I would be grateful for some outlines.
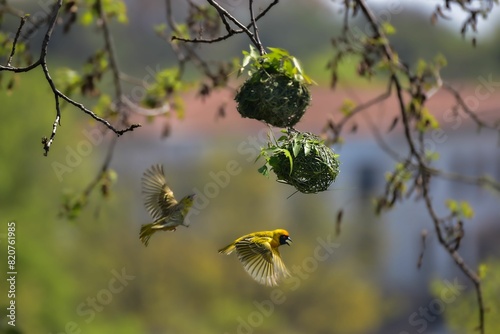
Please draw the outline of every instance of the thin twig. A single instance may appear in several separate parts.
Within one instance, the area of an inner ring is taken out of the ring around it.
[[[367,122],[378,146],[389,156],[395,161],[399,161],[403,160],[403,158],[399,156],[399,154],[388,145],[385,141],[378,128],[376,127],[374,122],[368,113],[364,114],[364,115]]]
[[[11,52],[8,59],[7,64],[7,66],[11,66],[12,59],[14,55],[16,50],[16,46],[22,29],[27,19],[28,15],[24,15],[21,19],[17,32],[16,32],[12,47]]]
[[[115,98],[120,99],[122,95],[122,88],[120,80],[120,74],[117,62],[116,50],[115,50],[111,34],[108,25],[106,14],[103,9],[101,0],[97,0],[96,5],[101,22],[105,44],[105,48],[107,52],[113,77],[114,86],[115,90]]]
[[[278,0],[273,1],[264,11],[253,20],[254,21],[246,26],[240,22],[225,9],[219,4],[213,0],[207,0],[208,3],[214,7],[217,11],[226,29],[227,34],[216,38],[207,40],[203,38],[184,38],[176,36],[172,36],[171,40],[177,40],[189,43],[215,43],[227,39],[233,35],[242,33],[246,33],[251,41],[256,47],[260,51],[265,50],[262,44],[255,34],[249,30],[255,22],[268,12],[271,8],[279,2]],[[241,29],[233,29],[229,23],[227,19],[228,19]],[[250,5],[251,3],[254,1],[250,1]]]
[[[385,92],[366,102],[357,106],[351,110],[351,112],[345,116],[344,117],[337,125],[342,126],[351,118],[360,112],[387,99],[391,96],[392,92],[392,83],[389,81]]]
[[[447,251],[451,256],[453,260],[465,275],[473,282],[476,292],[479,310],[479,333],[484,334],[485,329],[484,326],[484,306],[481,289],[481,280],[475,271],[469,268],[457,251],[450,245],[446,241],[441,230],[440,225],[441,220],[438,216],[435,211],[430,197],[429,190],[428,180],[424,180],[422,184],[423,196],[426,207],[434,223],[435,231],[439,242]],[[427,175],[424,179],[429,177]]]
[[[93,190],[99,183],[102,179],[102,178],[107,172],[109,168],[110,163],[111,163],[114,151],[117,141],[118,137],[114,136],[113,136],[110,143],[107,151],[106,156],[97,175],[93,181],[87,186],[83,192],[83,196],[88,197]]]
[[[259,48],[260,55],[264,55],[265,54],[265,50],[261,42],[258,31],[258,27],[255,20],[253,6],[253,0],[249,0],[249,10],[250,14],[251,24],[253,27],[255,39]]]
[[[492,188],[500,193],[500,183],[491,178],[484,176],[470,176],[462,174],[440,170],[429,167],[425,169],[432,175],[453,181],[459,182],[467,184],[477,185],[481,187],[485,187],[487,186]]]
[[[394,84],[396,88],[397,98],[399,105],[400,113],[402,117],[402,120],[404,131],[405,136],[410,149],[411,156],[417,158],[419,165],[424,167],[426,166],[422,158],[417,150],[414,140],[411,134],[410,126],[408,116],[405,105],[404,99],[403,97],[401,84],[396,75],[391,75],[391,80]]]
[[[495,130],[500,130],[498,125],[493,126],[481,120],[467,105],[458,91],[453,87],[450,84],[444,83],[443,86],[447,91],[451,93],[464,112],[481,128],[485,128]]]
[[[426,248],[426,244],[427,230],[424,229],[421,234],[421,250],[417,263],[417,268],[420,269],[423,263],[423,259],[425,250]]]
[[[341,131],[347,122],[356,115],[373,106],[385,100],[391,96],[392,92],[392,84],[390,81],[385,92],[366,102],[358,105],[351,110],[348,114],[344,115],[342,119],[337,123],[330,122],[323,130],[325,133],[329,128],[333,133],[333,137],[328,140],[334,143],[337,142],[340,136]]]
[[[56,115],[51,134],[49,140],[43,139],[42,140],[44,152],[44,155],[47,156],[56,134],[57,128],[59,124],[60,126],[61,116],[59,97],[58,92],[52,79],[50,75],[46,61],[47,51],[48,53],[48,47],[57,19],[60,7],[62,6],[62,0],[59,0],[55,6],[54,6],[52,19],[49,24],[49,27],[44,37],[41,48],[40,58],[40,64],[41,66],[47,81],[49,84],[54,94],[56,109]]]

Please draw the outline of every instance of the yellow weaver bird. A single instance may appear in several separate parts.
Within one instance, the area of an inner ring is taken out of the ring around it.
[[[278,282],[290,275],[281,258],[278,247],[285,244],[289,245],[291,241],[288,231],[281,229],[277,229],[273,231],[266,231],[250,233],[237,239],[232,243],[225,247],[219,250],[219,253],[229,255],[235,250],[247,273],[255,280],[261,284],[272,286],[278,285]]]
[[[142,178],[142,189],[144,195],[145,207],[154,220],[152,223],[142,225],[140,231],[140,239],[147,247],[152,234],[158,231],[175,231],[178,225],[188,226],[184,221],[187,214],[194,202],[194,194],[186,196],[178,202],[175,198],[171,189],[167,186],[162,165],[158,164],[150,167],[144,174]]]

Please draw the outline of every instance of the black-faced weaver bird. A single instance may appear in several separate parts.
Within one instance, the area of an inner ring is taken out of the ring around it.
[[[243,265],[247,273],[255,280],[261,284],[272,286],[278,285],[279,282],[290,275],[282,260],[278,247],[285,244],[289,245],[291,240],[287,231],[283,229],[277,229],[272,231],[268,231],[256,232],[245,235],[237,239],[233,242],[225,247],[219,250],[219,253],[228,255],[236,250],[238,258]]]

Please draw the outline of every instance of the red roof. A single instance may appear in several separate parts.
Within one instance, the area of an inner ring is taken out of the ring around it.
[[[185,94],[185,120],[172,119],[174,133],[223,134],[251,134],[267,126],[263,122],[241,117],[237,111],[233,96],[227,91],[214,91],[209,97],[202,98],[193,93]],[[368,101],[383,93],[385,88],[374,89],[340,88],[333,90],[323,87],[312,87],[312,103],[301,120],[295,127],[299,130],[320,133],[328,120],[332,119],[336,122],[341,119],[340,107],[345,99],[349,99],[359,105]],[[500,94],[483,83],[479,83],[477,87],[469,86],[460,90],[462,96],[471,109],[476,112],[479,118],[489,121],[494,121],[500,118],[499,108],[500,104]],[[400,113],[394,90],[393,95],[384,101],[369,108],[364,112],[353,117],[343,130],[348,132],[356,122],[358,127],[356,133],[361,135],[370,133],[365,114],[369,114],[369,119],[378,125],[382,132],[390,127],[394,119]],[[463,111],[459,110],[458,118],[454,116],[453,108],[456,104],[453,95],[442,88],[427,101],[427,107],[443,128],[451,127],[455,128],[466,124],[473,127],[475,125]],[[155,135],[162,131],[165,123],[157,121],[151,125],[159,132],[153,131]],[[223,105],[225,112],[223,118],[219,114],[219,110]],[[400,122],[393,132],[401,131]],[[146,125],[143,119],[133,121]],[[137,132],[151,134],[152,130]]]

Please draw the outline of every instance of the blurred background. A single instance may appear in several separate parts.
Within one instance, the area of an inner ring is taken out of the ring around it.
[[[0,90],[0,206],[2,263],[6,263],[6,222],[16,221],[17,275],[16,297],[18,333],[328,333],[468,333],[478,324],[474,291],[445,252],[438,246],[431,222],[422,204],[409,199],[387,214],[375,216],[373,198],[384,190],[385,174],[396,164],[379,146],[370,129],[373,124],[382,129],[386,144],[399,153],[407,152],[400,129],[384,134],[397,112],[397,104],[391,99],[369,110],[369,117],[360,119],[358,132],[346,135],[344,143],[332,148],[340,154],[341,172],[329,191],[313,195],[293,194],[294,189],[256,173],[263,161],[254,162],[261,146],[265,145],[269,128],[257,121],[239,118],[231,94],[220,91],[203,100],[194,92],[185,93],[185,118],[157,119],[119,138],[111,166],[117,173],[117,181],[106,199],[96,192],[78,218],[69,220],[59,216],[64,195],[82,191],[94,179],[106,155],[111,136],[101,137],[87,115],[66,106],[56,140],[47,158],[43,156],[40,138],[50,133],[55,112],[52,94],[40,70],[16,76],[14,90]],[[385,15],[398,32],[391,38],[400,58],[413,65],[419,58],[430,59],[440,52],[449,60],[442,79],[452,82],[476,106],[478,114],[486,120],[498,119],[500,75],[500,30],[497,8],[486,25],[480,24],[476,47],[460,36],[461,15],[452,22],[430,25],[430,15],[438,2],[369,1],[378,15]],[[340,73],[340,87],[330,91],[326,64],[333,54],[330,38],[340,32],[339,6],[327,1],[283,1],[263,19],[259,29],[264,45],[284,48],[301,60],[304,68],[318,84],[312,91],[312,105],[296,129],[319,133],[331,115],[335,115],[346,97],[360,103],[383,92],[385,87],[376,80],[368,82],[355,77],[355,63],[345,62]],[[488,272],[483,286],[487,308],[487,333],[499,332],[500,233],[498,195],[470,185],[436,180],[432,186],[433,198],[444,214],[446,198],[469,201],[476,211],[473,219],[465,222],[465,235],[460,251],[473,268],[487,263]],[[477,130],[468,118],[450,119],[453,100],[446,92],[438,92],[428,104],[445,131],[428,143],[441,156],[435,166],[470,175],[489,175],[500,181],[500,158],[497,133]],[[127,1],[129,23],[111,25],[121,66],[127,73],[144,80],[153,70],[176,64],[168,45],[154,35],[153,25],[164,23],[164,1]],[[175,233],[156,233],[146,249],[138,239],[139,226],[150,221],[141,198],[140,180],[144,170],[154,163],[163,163],[168,180],[177,198],[193,192],[199,194],[189,229],[180,227]],[[294,244],[280,248],[284,261],[297,279],[274,289],[259,285],[246,274],[235,256],[224,257],[217,250],[247,232],[287,228]],[[67,36],[55,31],[49,54],[49,66],[52,71],[68,66],[78,68],[95,48],[102,45],[101,37],[89,29],[74,27]],[[241,35],[222,43],[200,47],[200,52],[209,59],[229,59],[248,49],[248,41]],[[429,231],[422,267],[417,269],[423,229]],[[18,1],[26,12],[37,12],[39,3]],[[339,210],[343,210],[341,233],[337,236],[335,222]],[[1,310],[6,313],[6,292],[2,283]],[[16,333],[2,316],[2,329]],[[240,6],[242,1],[220,1],[227,6]],[[182,18],[183,6],[177,6],[175,14]],[[219,115],[219,106],[225,105],[225,118]],[[478,87],[489,96],[477,96]],[[5,282],[6,268],[0,275],[1,282]],[[167,123],[170,135],[162,137]],[[91,106],[96,101],[82,99]]]

